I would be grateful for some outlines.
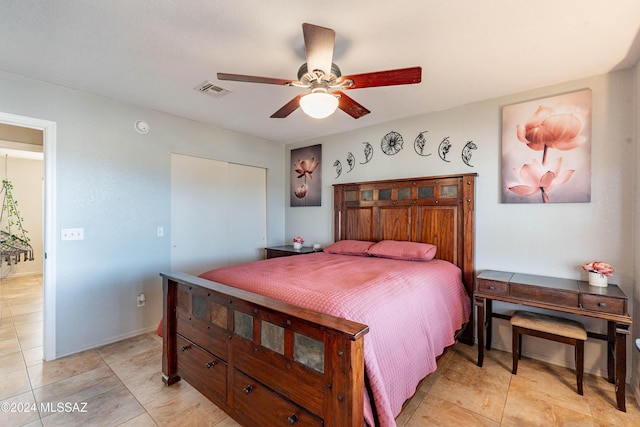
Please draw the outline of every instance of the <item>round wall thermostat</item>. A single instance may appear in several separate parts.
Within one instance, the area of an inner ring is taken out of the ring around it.
[[[134,126],[136,130],[137,131],[142,134],[144,134],[148,133],[149,129],[149,125],[145,121],[139,120],[135,122]]]

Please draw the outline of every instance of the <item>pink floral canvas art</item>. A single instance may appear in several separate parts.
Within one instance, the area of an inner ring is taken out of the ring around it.
[[[552,203],[591,202],[591,89],[580,91],[503,107],[502,124],[502,202],[507,203]]]
[[[292,150],[291,149],[290,202],[291,207],[302,206],[321,206],[321,154],[322,156],[321,144]]]

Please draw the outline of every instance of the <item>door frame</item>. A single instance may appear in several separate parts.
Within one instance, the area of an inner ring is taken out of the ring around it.
[[[43,246],[44,250],[43,259],[43,357],[46,361],[56,359],[56,235],[55,230],[56,220],[55,191],[56,187],[55,178],[56,140],[57,126],[56,122],[23,116],[0,112],[0,123],[36,129],[43,131],[44,174],[44,217]]]

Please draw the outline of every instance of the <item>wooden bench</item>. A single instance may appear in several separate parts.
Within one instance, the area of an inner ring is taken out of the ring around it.
[[[516,311],[511,318],[512,332],[512,351],[513,361],[512,374],[517,374],[518,361],[522,353],[522,342],[521,335],[528,335],[551,340],[575,346],[575,360],[577,383],[577,394],[583,395],[584,348],[584,343],[587,338],[587,334],[583,324],[579,322],[567,319],[536,313],[524,311]]]

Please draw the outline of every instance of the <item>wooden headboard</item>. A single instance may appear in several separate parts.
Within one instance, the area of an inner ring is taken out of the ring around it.
[[[474,257],[475,235],[474,227],[475,181],[477,173],[375,181],[340,184],[334,185],[334,240],[365,240],[369,241],[396,240],[431,243],[437,246],[436,258],[446,260],[458,266],[462,271],[463,282],[470,296],[472,296],[475,274]],[[473,345],[473,313],[460,340]]]

